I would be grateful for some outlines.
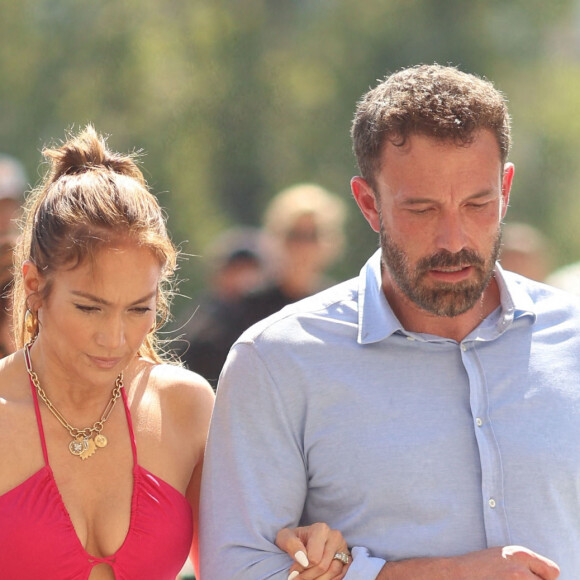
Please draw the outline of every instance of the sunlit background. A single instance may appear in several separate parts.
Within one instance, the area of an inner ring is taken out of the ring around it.
[[[514,145],[511,158],[516,164],[516,177],[507,221],[516,220],[534,224],[552,240],[555,267],[580,259],[580,8],[577,1],[564,0],[246,0],[4,0],[0,12],[0,150],[24,161],[32,186],[39,180],[42,145],[64,138],[65,129],[78,128],[89,122],[108,135],[113,150],[145,150],[142,160],[148,182],[167,210],[172,236],[187,254],[198,254],[217,233],[234,224],[257,225],[267,201],[279,190],[301,180],[316,182],[348,199],[350,177],[356,172],[349,141],[349,126],[357,99],[385,73],[416,63],[451,63],[490,79],[508,96],[513,120]],[[377,242],[351,201],[347,251],[333,272],[336,279],[354,276]],[[204,282],[198,257],[181,262],[182,292],[195,297]],[[177,309],[189,308],[184,301],[177,302]]]

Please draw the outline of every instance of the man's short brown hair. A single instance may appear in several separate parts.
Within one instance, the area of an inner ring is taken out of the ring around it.
[[[433,64],[417,66],[401,70],[387,77],[377,86],[364,95],[358,104],[351,130],[354,151],[362,177],[375,189],[375,176],[380,170],[383,147],[387,141],[396,146],[403,146],[411,135],[419,134],[445,141],[449,140],[461,145],[470,145],[479,130],[488,129],[494,133],[498,143],[502,164],[506,161],[511,143],[510,132],[510,121],[505,98],[489,81],[460,71],[456,67]]]

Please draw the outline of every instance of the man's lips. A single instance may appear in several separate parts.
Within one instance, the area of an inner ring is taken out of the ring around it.
[[[436,280],[453,283],[462,281],[470,277],[473,271],[473,266],[469,265],[463,266],[452,266],[435,268],[428,271],[430,276]]]

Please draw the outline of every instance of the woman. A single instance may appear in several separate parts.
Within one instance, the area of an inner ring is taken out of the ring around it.
[[[91,126],[60,147],[43,151],[52,166],[44,181],[27,202],[25,223],[16,254],[14,305],[15,340],[20,350],[0,362],[0,449],[4,461],[0,476],[0,574],[3,578],[174,580],[190,551],[197,563],[197,522],[199,483],[204,447],[214,396],[206,380],[175,365],[163,364],[154,333],[166,316],[169,284],[176,262],[176,251],[167,234],[162,212],[131,157],[112,153]]]
[[[174,580],[189,553],[197,570],[197,531],[199,488],[204,448],[213,402],[213,391],[203,378],[178,366],[164,363],[155,339],[155,331],[167,315],[170,281],[176,267],[176,251],[168,236],[161,209],[147,189],[144,178],[131,157],[110,152],[91,126],[60,147],[43,151],[52,166],[41,185],[28,200],[22,234],[15,255],[14,319],[16,343],[20,350],[0,361],[0,451],[4,460],[0,476],[0,577],[5,578],[60,580]],[[295,554],[297,546],[317,558],[337,545],[337,538],[321,528],[282,532],[279,545]],[[330,556],[322,564],[330,567]]]

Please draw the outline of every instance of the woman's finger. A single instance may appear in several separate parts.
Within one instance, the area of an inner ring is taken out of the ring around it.
[[[288,580],[341,580],[344,576],[348,567],[350,556],[345,540],[340,532],[332,529],[326,523],[316,523],[308,526],[293,528],[286,528],[280,531],[276,538],[276,545],[291,556],[295,563],[289,568]],[[344,555],[342,559],[336,555]]]
[[[315,559],[308,542],[307,546],[309,558],[311,562],[311,566],[301,574],[300,578],[304,580],[329,580],[341,575],[344,567],[352,561],[349,550],[341,533],[335,530],[328,530],[326,533],[326,540],[324,544],[322,556]],[[342,559],[337,557],[339,554],[345,557]],[[346,560],[346,563],[342,560]]]
[[[305,538],[302,534],[302,539],[305,544],[310,565],[320,565],[321,561],[323,560],[329,537],[332,531],[327,524],[318,522],[311,525],[303,529],[307,530],[308,535]],[[330,561],[327,561],[325,566],[320,568],[321,571],[325,571],[328,567]]]
[[[347,560],[351,560],[349,551],[345,541],[341,533],[337,530],[328,530],[327,537],[320,563],[321,567],[329,568],[334,559],[337,554],[346,555]],[[339,564],[345,564],[340,560],[338,560]]]
[[[277,535],[275,542],[278,547],[287,553],[303,568],[307,567],[310,563],[307,556],[307,549],[299,537],[301,528],[292,529],[284,528]],[[290,571],[295,571],[292,567]]]
[[[348,565],[345,565],[335,560],[331,564],[327,570],[321,573],[315,572],[314,568],[307,569],[295,577],[295,580],[342,580],[348,569]]]

